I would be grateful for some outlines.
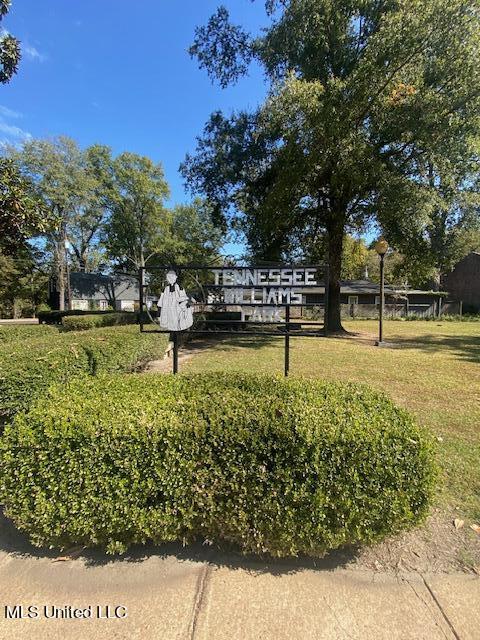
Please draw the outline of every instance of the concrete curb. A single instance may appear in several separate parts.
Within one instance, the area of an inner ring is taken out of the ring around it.
[[[480,636],[480,578],[462,574],[425,576],[415,573],[388,574],[357,570],[274,569],[266,565],[252,568],[182,559],[171,555],[163,555],[159,554],[133,560],[74,560],[54,563],[51,558],[0,552],[0,640],[77,640],[81,639],[170,640],[333,640],[337,639],[374,640],[441,640],[477,640]],[[45,618],[41,609],[45,606],[92,608],[94,615],[90,619]],[[22,604],[24,608],[36,605],[41,615],[35,619],[8,619],[4,608]],[[105,616],[107,604],[112,617],[117,606],[126,607],[127,617],[98,618],[95,609],[100,606]]]

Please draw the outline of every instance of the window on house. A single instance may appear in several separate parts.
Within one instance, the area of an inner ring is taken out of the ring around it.
[[[106,310],[108,306],[108,302],[105,300],[100,300],[99,303],[99,309],[103,311],[104,310]]]
[[[379,306],[380,304],[380,296],[376,295],[378,296],[375,296],[375,305]]]
[[[350,295],[352,296],[348,296],[348,304],[351,305],[358,305],[358,296],[356,296]]]

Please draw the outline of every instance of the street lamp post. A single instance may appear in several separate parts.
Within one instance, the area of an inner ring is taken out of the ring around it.
[[[384,305],[385,301],[384,276],[384,266],[385,256],[388,250],[388,243],[384,238],[380,238],[375,245],[375,249],[380,258],[380,298],[379,321],[379,338],[375,345],[379,346],[383,346],[383,327]]]

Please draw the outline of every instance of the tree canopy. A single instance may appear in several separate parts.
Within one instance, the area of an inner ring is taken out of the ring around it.
[[[240,26],[230,24],[227,10],[221,7],[205,27],[198,27],[191,52],[212,77],[225,87],[245,74],[252,59],[263,66],[269,87],[268,99],[257,110],[226,115],[216,111],[207,123],[194,155],[189,155],[181,168],[189,186],[212,201],[216,214],[242,226],[255,254],[278,260],[300,234],[327,235],[328,259],[330,266],[330,302],[327,322],[329,330],[340,330],[340,284],[343,242],[346,232],[358,231],[375,222],[405,247],[425,229],[444,202],[440,180],[431,178],[431,167],[444,174],[462,176],[466,184],[478,158],[478,130],[480,110],[480,5],[478,0],[270,0],[265,4],[271,23],[259,36],[248,35]]]
[[[176,205],[172,210],[172,235],[175,241],[169,254],[165,253],[161,256],[165,263],[190,264],[206,264],[217,263],[220,259],[220,250],[224,242],[224,231],[215,225],[212,218],[212,210],[208,203],[196,197],[191,204]]]
[[[21,56],[20,44],[17,38],[16,38],[4,30],[3,34],[0,30],[0,83],[4,84],[8,83],[17,71]],[[5,16],[8,12],[11,4],[10,0],[0,0],[0,24]]]
[[[169,239],[170,225],[170,214],[165,205],[165,201],[169,194],[169,190],[162,167],[146,157],[126,152],[115,158],[112,167],[112,187],[109,195],[111,215],[106,226],[104,238],[109,256],[119,264],[131,269],[137,269],[142,266],[154,255],[163,248]]]
[[[16,164],[32,185],[33,192],[49,216],[57,222],[44,233],[48,247],[52,251],[61,303],[63,307],[66,270],[67,250],[71,248],[79,269],[86,270],[91,256],[96,254],[99,242],[99,231],[106,212],[103,193],[108,185],[108,171],[110,151],[107,146],[95,145],[83,151],[72,138],[62,136],[51,140],[31,139],[25,141],[20,149],[9,148],[9,156]]]
[[[22,175],[17,165],[11,158],[0,158],[0,247],[5,251],[9,252],[14,251],[17,246],[24,243],[26,239],[46,231],[54,224],[55,220],[44,207],[42,201],[35,193],[33,185],[26,177]]]

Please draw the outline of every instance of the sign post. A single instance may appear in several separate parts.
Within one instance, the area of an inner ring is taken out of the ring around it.
[[[289,374],[290,364],[290,306],[286,306],[286,324],[285,347],[285,361],[284,374],[287,378]]]
[[[178,373],[178,332],[174,331],[176,332],[173,332],[173,373],[176,374]]]
[[[200,335],[222,334],[279,337],[284,336],[284,374],[288,377],[290,369],[290,338],[294,329],[294,336],[309,337],[326,336],[325,326],[328,301],[328,267],[324,265],[298,265],[227,266],[163,265],[148,268],[148,281],[143,267],[139,272],[140,295],[140,328],[142,332],[170,333],[173,344],[173,374],[178,372],[179,334]],[[311,317],[313,312],[320,307],[324,309],[324,325]],[[149,324],[145,324],[145,313],[149,318]]]

